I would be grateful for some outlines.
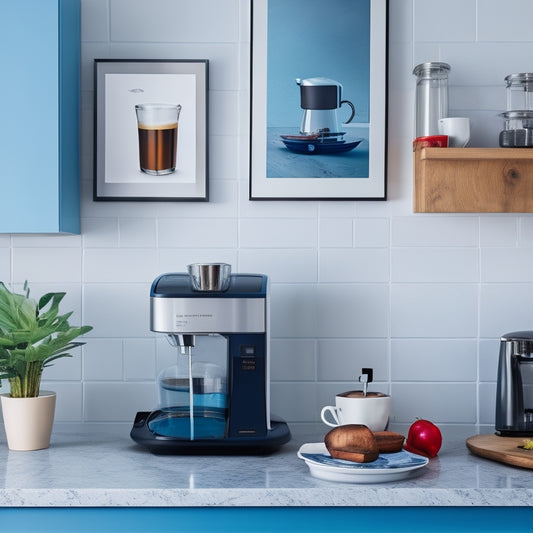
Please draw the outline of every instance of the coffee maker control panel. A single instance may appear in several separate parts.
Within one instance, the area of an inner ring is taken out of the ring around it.
[[[241,274],[232,275],[229,287],[226,291],[214,292],[202,292],[193,290],[190,285],[188,274],[165,274],[156,279],[152,285],[150,302],[151,310],[150,330],[170,334],[246,333],[266,333],[266,276]]]

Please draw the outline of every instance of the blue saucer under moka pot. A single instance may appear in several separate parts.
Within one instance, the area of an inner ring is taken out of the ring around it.
[[[175,363],[161,372],[158,378],[158,404],[152,412],[138,412],[131,433],[131,438],[154,453],[180,454],[193,453],[265,453],[273,451],[291,439],[288,424],[270,414],[268,283],[267,276],[259,274],[231,274],[231,266],[221,263],[188,265],[188,273],[170,273],[159,276],[152,284],[150,296],[150,330],[166,335],[172,346],[176,347]]]

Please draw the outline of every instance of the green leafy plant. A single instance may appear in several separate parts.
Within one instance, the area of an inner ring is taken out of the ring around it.
[[[7,379],[11,385],[11,397],[38,397],[43,369],[59,358],[72,356],[69,351],[86,343],[72,341],[91,330],[92,326],[70,327],[68,320],[72,312],[59,316],[59,305],[65,294],[64,292],[48,293],[44,295],[37,301],[29,297],[29,289],[26,281],[24,285],[24,294],[19,294],[9,291],[4,283],[0,282],[0,379]]]

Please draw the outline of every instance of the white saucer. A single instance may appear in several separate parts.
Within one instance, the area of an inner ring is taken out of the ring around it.
[[[428,458],[405,451],[387,454],[381,454],[376,461],[369,463],[359,463],[332,458],[329,453],[324,443],[306,443],[301,446],[297,454],[299,458],[303,459],[309,468],[312,476],[326,480],[353,483],[377,483],[401,480],[410,477],[412,473],[428,464]]]

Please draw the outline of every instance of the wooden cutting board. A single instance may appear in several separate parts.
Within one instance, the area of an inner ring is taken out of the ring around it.
[[[526,438],[522,437],[503,437],[493,434],[479,435],[471,437],[466,440],[466,446],[472,453],[482,457],[519,467],[533,469],[533,450],[525,450],[518,446],[522,446]]]

